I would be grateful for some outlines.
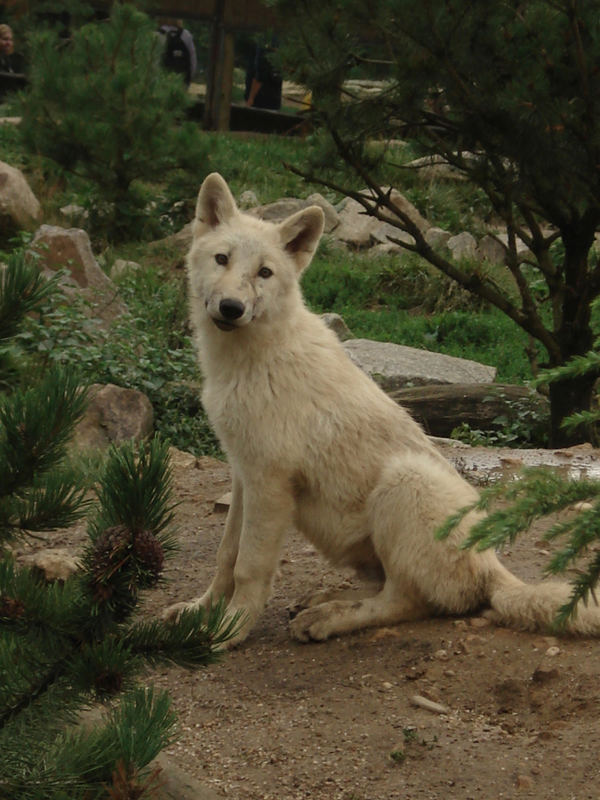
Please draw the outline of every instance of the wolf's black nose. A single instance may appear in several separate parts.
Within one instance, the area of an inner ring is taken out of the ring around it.
[[[233,299],[223,299],[219,305],[219,310],[223,318],[227,320],[233,320],[237,319],[243,315],[245,309],[244,304],[237,300]]]

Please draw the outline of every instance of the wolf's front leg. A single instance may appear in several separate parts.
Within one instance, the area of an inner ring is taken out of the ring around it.
[[[236,635],[226,646],[234,646],[245,639],[261,613],[269,597],[284,535],[293,524],[294,500],[290,480],[285,476],[266,476],[259,473],[250,481],[244,480],[243,521],[236,562],[233,574],[234,588],[233,595],[227,609],[228,615],[240,614],[240,626]]]
[[[234,569],[237,557],[243,518],[243,488],[241,479],[234,472],[232,482],[232,498],[226,521],[223,536],[217,554],[217,566],[215,575],[209,587],[201,597],[171,605],[163,613],[163,619],[176,619],[183,610],[202,607],[207,608],[224,598],[226,602],[230,601],[234,591]]]

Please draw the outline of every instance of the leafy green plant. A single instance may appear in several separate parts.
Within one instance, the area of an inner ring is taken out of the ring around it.
[[[101,327],[90,314],[86,302],[79,298],[61,302],[58,294],[49,302],[41,304],[37,316],[26,319],[16,339],[23,351],[42,365],[56,364],[75,371],[87,383],[110,383],[144,392],[153,404],[156,430],[173,445],[199,455],[221,456],[220,446],[209,425],[200,400],[201,381],[191,341],[186,328],[185,305],[181,280],[166,276],[162,270],[148,268],[127,274],[119,281],[120,291],[129,309],[108,330]]]
[[[180,78],[165,71],[161,66],[160,45],[151,20],[131,4],[113,4],[109,21],[89,23],[74,31],[68,44],[53,30],[35,31],[30,44],[31,62],[28,89],[22,93],[22,138],[29,152],[43,156],[45,163],[78,179],[79,193],[89,212],[90,224],[113,239],[134,238],[144,234],[144,224],[153,217],[149,212],[156,191],[151,187],[158,179],[163,185],[172,173],[182,170],[198,175],[206,165],[206,141],[196,125],[183,121],[190,99]]]

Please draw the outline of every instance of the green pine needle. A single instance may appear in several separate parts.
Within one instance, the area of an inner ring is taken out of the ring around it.
[[[157,437],[148,444],[127,443],[119,448],[112,448],[97,492],[100,508],[98,515],[90,524],[91,535],[94,539],[104,530],[114,525],[124,525],[133,532],[148,530],[158,537],[166,550],[173,549],[173,540],[167,531],[173,520],[175,504],[171,503],[172,481],[168,444]]]
[[[126,635],[126,641],[133,653],[141,653],[151,664],[172,663],[186,667],[195,667],[213,662],[221,657],[223,645],[236,634],[243,617],[239,614],[231,618],[226,618],[226,604],[222,601],[207,610],[202,608],[183,611],[176,622],[165,622],[158,620],[145,621],[131,626]]]
[[[17,251],[9,255],[6,261],[6,267],[0,271],[0,344],[14,336],[17,332],[26,314],[36,311],[42,303],[57,291],[57,282],[55,278],[49,279],[42,275],[38,265],[22,251]]]

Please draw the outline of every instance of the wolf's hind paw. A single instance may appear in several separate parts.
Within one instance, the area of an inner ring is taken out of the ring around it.
[[[306,609],[297,614],[292,620],[290,624],[290,629],[292,637],[301,642],[318,641],[323,641],[327,639],[331,632],[330,626],[328,618],[324,615],[321,607],[318,606]]]

